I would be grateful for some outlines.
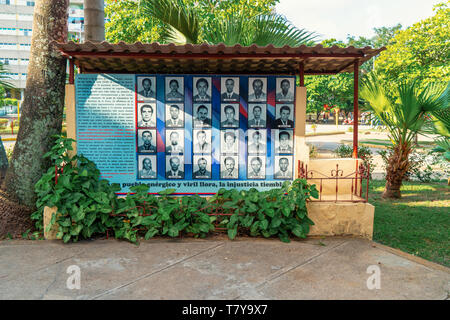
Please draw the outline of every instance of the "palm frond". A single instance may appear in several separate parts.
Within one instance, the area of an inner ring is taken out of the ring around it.
[[[363,80],[361,92],[361,97],[365,99],[376,117],[387,127],[390,136],[394,145],[401,144],[410,145],[418,132],[429,132],[427,116],[430,112],[440,114],[444,110],[448,110],[448,90],[443,90],[440,86],[428,85],[421,90],[419,81],[400,82],[397,87],[397,98],[395,101],[389,97],[375,73],[369,75]]]
[[[223,43],[228,46],[232,46],[238,44],[240,44],[244,46],[248,45],[250,33],[250,28],[251,24],[248,20],[244,19],[236,13],[230,13],[226,19],[220,20],[215,21],[214,25],[209,25],[204,29],[203,40],[210,44],[214,44]]]
[[[164,37],[162,38],[169,41],[174,39],[179,38],[177,34],[173,29],[177,30],[180,33],[186,38],[186,42],[195,44],[199,42],[199,36],[200,32],[198,15],[195,9],[186,6],[182,0],[141,0],[140,7],[141,14],[147,14],[158,19],[166,25],[168,29],[163,31]]]
[[[10,79],[10,77],[4,73],[7,73],[8,71],[5,67],[3,63],[0,63],[0,86],[4,87],[6,89],[11,89],[15,88],[14,85],[9,82],[8,79]]]
[[[254,43],[261,46],[272,44],[276,47],[281,47],[285,45],[288,45],[293,47],[308,43],[316,39],[318,35],[314,33],[298,28],[289,21],[287,20],[285,16],[277,14],[265,14],[256,16],[251,22],[252,26],[252,32],[251,43],[245,45],[250,45]]]

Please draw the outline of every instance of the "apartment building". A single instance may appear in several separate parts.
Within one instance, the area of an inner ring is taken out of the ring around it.
[[[33,18],[33,14],[35,1],[19,0],[0,0],[0,62],[3,63],[9,77],[8,81],[18,89],[9,93],[14,97],[21,100],[26,83],[26,79],[30,53]],[[83,6],[84,0],[71,0],[70,3],[68,24],[69,22],[69,40],[79,41],[83,41],[84,31],[84,17]]]

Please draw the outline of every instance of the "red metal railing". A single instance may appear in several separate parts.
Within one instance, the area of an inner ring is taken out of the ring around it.
[[[313,199],[313,201],[332,202],[368,202],[368,196],[370,176],[370,169],[369,165],[366,167],[361,163],[354,172],[352,172],[344,176],[343,174],[343,170],[339,169],[339,164],[336,164],[336,169],[332,169],[329,176],[315,170],[308,170],[308,165],[298,160],[298,178],[302,178],[308,180],[319,180],[319,187],[318,185],[319,196],[318,200]],[[327,198],[324,194],[324,184],[329,188],[334,183],[335,188],[334,197]],[[342,181],[352,181],[349,190],[343,189],[343,186],[338,183]],[[366,180],[365,193],[363,197],[363,180]]]

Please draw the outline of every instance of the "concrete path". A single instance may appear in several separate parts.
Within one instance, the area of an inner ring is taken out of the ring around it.
[[[5,299],[449,299],[450,269],[423,260],[366,240],[349,238],[308,239],[287,244],[274,240],[240,238],[231,242],[221,235],[205,240],[190,239],[176,240],[155,239],[141,242],[140,246],[117,240],[97,240],[65,245],[58,241],[0,241],[0,300]],[[67,273],[68,267],[73,265],[80,267],[80,289],[68,289],[66,283],[71,274]],[[375,274],[366,273],[369,266],[380,271],[380,289],[368,290],[367,279]]]

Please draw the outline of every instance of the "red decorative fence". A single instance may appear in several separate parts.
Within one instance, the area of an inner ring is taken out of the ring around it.
[[[339,169],[339,164],[336,164],[336,168],[331,170],[330,175],[324,174],[316,170],[308,170],[308,165],[298,160],[298,178],[309,180],[319,180],[319,185],[315,184],[319,192],[319,199],[313,201],[332,202],[368,202],[368,196],[370,176],[370,169],[369,164],[366,168],[362,163],[358,165],[356,161],[356,170],[344,176],[343,174],[343,170]],[[324,183],[329,187],[332,183],[335,187],[334,196],[325,197],[323,194]],[[342,181],[352,181],[349,190],[343,190],[339,183]],[[363,181],[366,180],[365,192],[363,194]]]

